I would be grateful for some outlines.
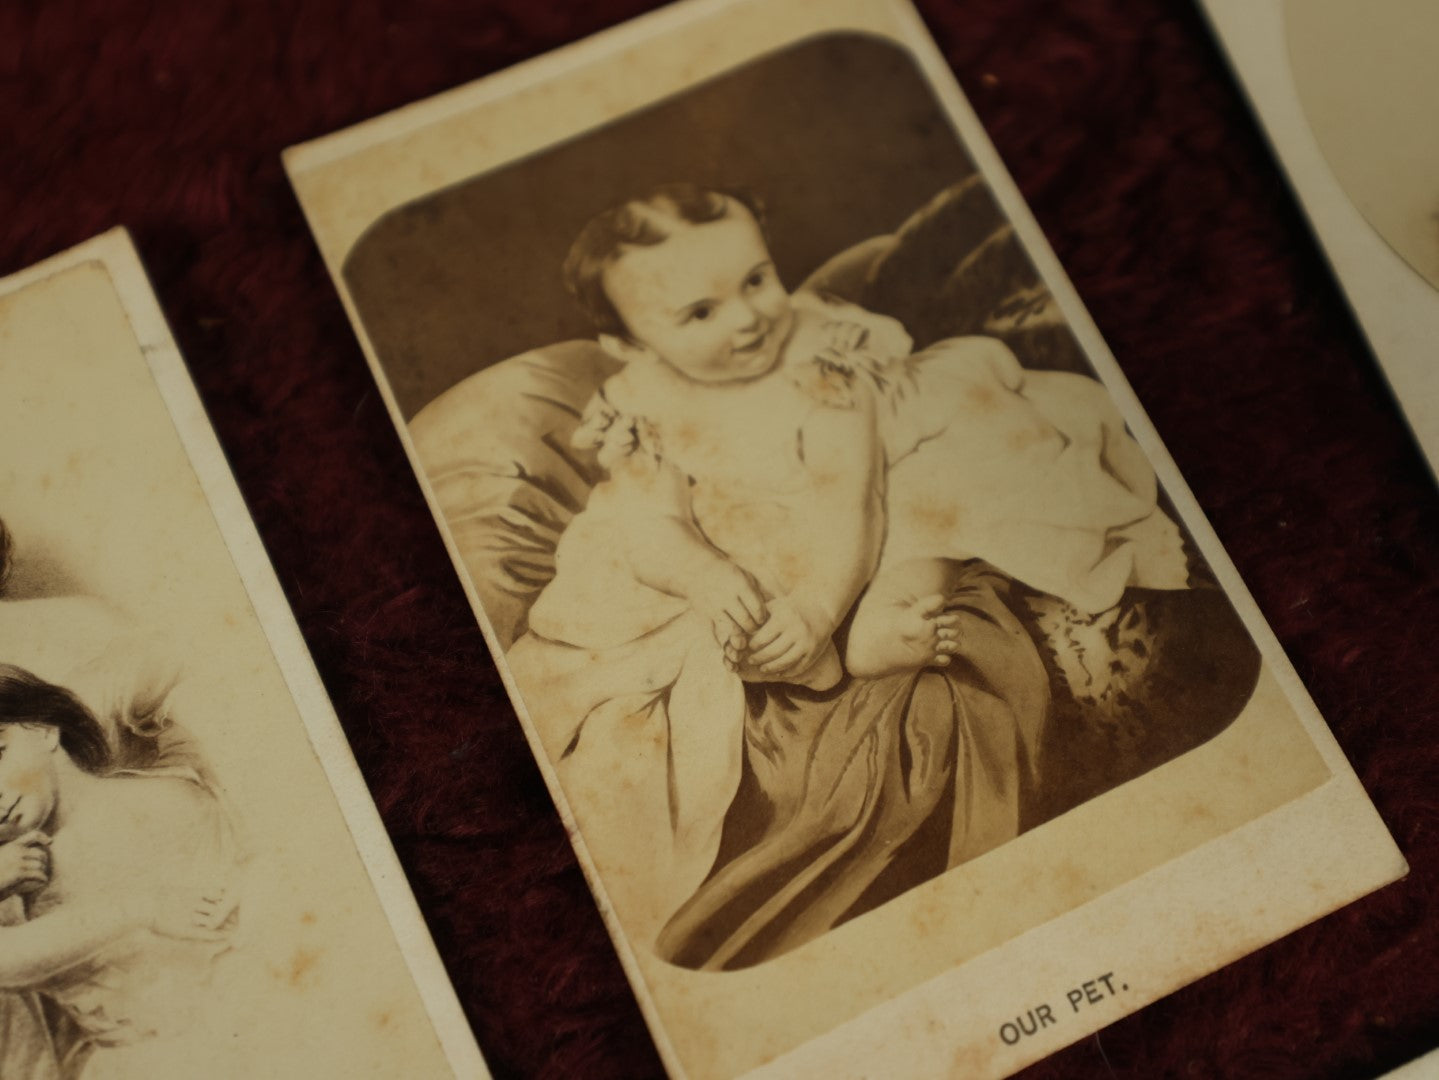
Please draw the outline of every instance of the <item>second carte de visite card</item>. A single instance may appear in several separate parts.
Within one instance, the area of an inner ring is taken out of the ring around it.
[[[1202,0],[1204,8],[1314,230],[1432,472],[1439,472],[1439,365],[1433,363],[1439,324],[1439,128],[1432,121],[1439,108],[1439,76],[1431,59],[1439,42],[1439,9],[1427,0],[1387,0],[1362,7],[1336,0]]]
[[[236,486],[128,238],[118,229],[0,282],[0,1076],[30,1080],[159,1080],[163,1078],[488,1077],[487,1071]]]
[[[676,1076],[1005,1075],[1401,875],[1405,864],[1181,479],[912,8],[890,0],[691,0],[510,71],[289,152],[288,169],[666,1062]]]

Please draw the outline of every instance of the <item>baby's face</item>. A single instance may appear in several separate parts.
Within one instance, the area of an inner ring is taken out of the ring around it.
[[[630,248],[606,270],[603,281],[606,293],[636,339],[668,364],[694,380],[713,383],[751,379],[769,372],[777,363],[794,318],[789,295],[779,281],[758,224],[745,208],[731,201],[728,215],[714,222],[676,227],[672,235],[654,246]]]
[[[30,830],[44,826],[54,811],[56,802],[55,754],[59,753],[56,729],[44,725],[19,723],[0,723],[0,842],[7,842]]]

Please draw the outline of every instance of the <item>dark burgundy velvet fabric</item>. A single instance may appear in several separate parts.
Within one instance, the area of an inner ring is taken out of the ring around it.
[[[131,229],[479,1038],[498,1076],[657,1076],[658,1058],[279,162],[281,149],[467,81],[640,13],[648,1],[440,0],[191,3],[186,0],[3,0],[0,4],[0,272],[9,273],[120,223]],[[1439,1043],[1439,840],[1434,629],[1439,623],[1439,505],[1434,486],[1254,123],[1198,13],[1178,0],[921,0],[921,10],[1147,410],[1414,868],[1410,877],[1179,992],[1032,1068],[1026,1077],[1369,1077]]]

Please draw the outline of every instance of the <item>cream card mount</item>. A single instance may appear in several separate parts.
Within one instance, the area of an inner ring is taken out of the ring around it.
[[[485,1066],[231,474],[126,233],[117,229],[0,282],[0,796],[0,933],[7,937],[0,1075],[35,1077],[488,1077]]]
[[[1439,12],[1426,0],[1388,0],[1363,6],[1328,0],[1203,0],[1203,6],[1312,226],[1432,472],[1439,461],[1439,364],[1435,363],[1439,324],[1439,137],[1432,119],[1439,108],[1439,83],[1431,59],[1439,42]]]
[[[884,0],[691,0],[451,93],[288,152],[285,162],[667,1065],[675,1076],[1005,1075],[1404,873],[1403,861],[1194,502],[912,8]]]

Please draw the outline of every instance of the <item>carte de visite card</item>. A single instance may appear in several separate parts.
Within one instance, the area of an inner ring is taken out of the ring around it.
[[[1439,34],[1439,8],[1427,0],[1386,0],[1362,6],[1338,0],[1201,0],[1204,9],[1239,78],[1347,296],[1364,333],[1433,472],[1439,473],[1439,364],[1435,363],[1439,326],[1439,126],[1432,121],[1439,108],[1439,73],[1432,61]]]
[[[668,1067],[676,1077],[1005,1075],[1401,875],[1405,864],[1163,448],[912,8],[897,0],[691,0],[501,74],[288,152],[286,164]]]
[[[488,1077],[488,1073],[208,421],[126,234],[118,229],[0,282],[0,1075],[28,1080],[294,1077]]]

